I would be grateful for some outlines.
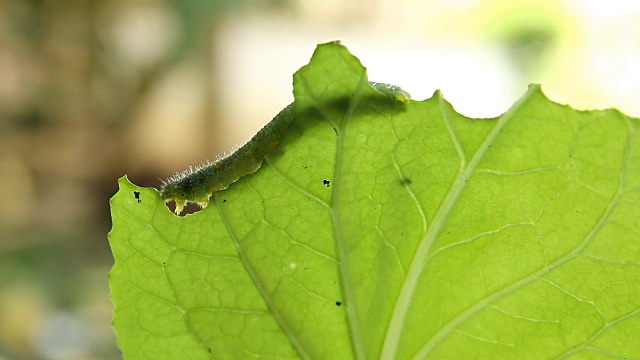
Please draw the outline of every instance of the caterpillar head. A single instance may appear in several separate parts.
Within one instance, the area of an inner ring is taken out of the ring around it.
[[[386,96],[396,101],[403,103],[408,103],[411,99],[411,95],[406,91],[398,86],[384,83],[370,82],[371,86],[372,86],[381,93]]]

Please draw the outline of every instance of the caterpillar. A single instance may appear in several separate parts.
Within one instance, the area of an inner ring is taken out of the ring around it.
[[[241,177],[255,172],[260,168],[265,157],[276,148],[281,138],[293,119],[292,104],[289,104],[243,146],[238,149],[229,156],[218,159],[213,163],[207,163],[178,173],[163,182],[159,192],[162,199],[166,202],[175,201],[175,214],[180,215],[185,206],[189,202],[198,204],[203,208],[207,206],[213,192],[225,189]],[[370,85],[380,93],[393,100],[402,103],[407,103],[410,99],[410,94],[398,86],[381,83],[370,82]]]

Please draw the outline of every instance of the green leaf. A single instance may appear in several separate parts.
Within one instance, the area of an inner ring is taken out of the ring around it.
[[[455,112],[438,91],[431,99],[400,105],[389,101],[368,85],[365,68],[339,42],[319,45],[310,63],[294,75],[294,120],[277,150],[269,155],[259,171],[214,194],[207,209],[184,217],[174,216],[153,189],[135,187],[125,178],[120,179],[120,190],[111,201],[113,229],[109,237],[116,263],[109,276],[115,308],[114,326],[125,357],[132,359],[220,358],[395,359],[457,359],[636,358],[640,350],[640,122],[614,110],[581,112],[549,101],[535,84],[506,114],[494,119],[469,119]]]

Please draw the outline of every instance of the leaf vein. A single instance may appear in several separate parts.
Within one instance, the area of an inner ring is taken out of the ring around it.
[[[623,156],[623,164],[617,193],[611,200],[606,209],[596,223],[592,230],[587,234],[582,242],[576,246],[576,248],[563,257],[533,273],[510,285],[478,301],[447,323],[425,344],[417,354],[415,358],[424,358],[435,345],[443,339],[446,334],[451,332],[457,326],[469,318],[479,310],[510,293],[538,279],[542,279],[543,275],[580,256],[582,251],[591,241],[604,225],[625,192],[625,176],[631,160],[629,156],[632,144],[631,132],[627,138],[627,142]]]
[[[392,359],[396,357],[403,325],[408,315],[413,296],[416,290],[419,278],[426,267],[427,256],[435,240],[460,194],[465,187],[471,174],[501,130],[513,117],[513,115],[520,107],[535,91],[536,87],[530,87],[529,91],[506,113],[499,120],[478,150],[462,174],[457,177],[451,189],[438,210],[427,232],[419,244],[413,259],[407,276],[403,284],[394,309],[389,330],[385,339],[383,347],[382,358],[387,359]]]
[[[214,194],[216,207],[219,212],[220,218],[237,250],[239,257],[244,267],[274,318],[291,342],[291,343],[298,353],[303,359],[310,359],[309,355],[278,309],[257,276],[252,266],[246,257],[237,237],[232,230],[230,225],[222,209],[219,198],[215,192]]]

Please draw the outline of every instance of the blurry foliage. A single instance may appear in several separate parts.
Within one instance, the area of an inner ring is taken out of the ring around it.
[[[563,6],[554,6],[550,1],[526,1],[519,3],[517,7],[512,4],[495,0],[487,0],[480,9],[484,15],[483,25],[487,29],[486,33],[503,45],[507,53],[516,67],[524,78],[529,80],[544,71],[544,67],[548,65],[548,60],[553,59],[553,52],[560,44],[563,39],[572,36],[570,30],[574,25],[571,15]]]
[[[535,73],[539,66],[543,61],[545,57],[556,43],[556,38],[559,34],[550,26],[545,26],[542,24],[532,24],[519,27],[505,36],[504,43],[515,65],[525,74]]]
[[[0,358],[36,358],[53,356],[37,346],[39,337],[51,335],[38,334],[60,308],[87,322],[94,336],[92,348],[100,358],[120,357],[110,325],[112,307],[107,295],[106,273],[112,262],[106,238],[110,226],[108,200],[117,190],[117,178],[132,169],[126,133],[136,118],[140,105],[163,77],[186,58],[200,58],[211,68],[215,23],[231,10],[246,2],[227,0],[110,1],[84,0],[58,1],[34,0],[0,0],[0,187],[8,190],[12,200],[1,202],[0,210],[0,334]],[[145,168],[152,175],[136,174],[136,178],[156,182],[157,170]],[[253,1],[250,5],[281,6],[280,1]],[[20,320],[23,314],[42,314]],[[201,81],[213,81],[211,76]]]

